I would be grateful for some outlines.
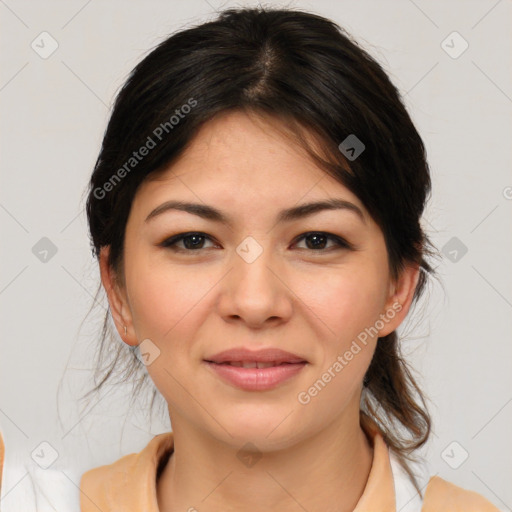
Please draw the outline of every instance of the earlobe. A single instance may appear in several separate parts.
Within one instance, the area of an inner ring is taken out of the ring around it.
[[[419,265],[415,264],[406,266],[402,271],[397,281],[391,283],[389,296],[385,306],[384,314],[387,320],[383,328],[379,330],[379,337],[385,336],[397,329],[407,315],[411,305],[419,278]]]
[[[99,261],[101,280],[107,296],[113,320],[119,335],[123,341],[129,345],[137,345],[137,341],[134,337],[132,324],[132,320],[129,307],[124,291],[119,284],[114,271],[108,262],[110,247],[105,246],[100,249]]]

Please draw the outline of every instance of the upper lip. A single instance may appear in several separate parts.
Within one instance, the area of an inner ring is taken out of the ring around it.
[[[307,362],[305,359],[295,354],[275,348],[271,348],[256,350],[252,350],[242,347],[226,350],[205,359],[207,361],[216,363],[231,362],[275,362],[279,364],[284,363],[298,363]]]

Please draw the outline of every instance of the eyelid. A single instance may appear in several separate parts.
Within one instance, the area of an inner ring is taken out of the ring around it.
[[[315,235],[315,234],[324,236],[329,239],[334,241],[338,248],[345,248],[349,250],[355,250],[355,246],[349,242],[345,238],[326,231],[308,231],[298,236],[294,241],[293,244],[295,244],[304,239],[308,236]],[[311,252],[316,252],[320,253],[325,252],[329,252],[329,249],[320,250],[316,251],[313,249],[305,249]]]
[[[295,245],[304,239],[309,236],[316,235],[324,236],[329,240],[333,240],[336,246],[326,249],[301,249],[313,253],[328,253],[334,250],[338,249],[357,250],[356,246],[349,242],[344,237],[325,231],[307,231],[297,236],[292,242],[292,246]],[[193,231],[188,231],[175,234],[165,239],[157,245],[164,248],[169,248],[177,252],[198,253],[205,248],[200,248],[196,250],[192,249],[184,249],[176,247],[176,244],[188,237],[196,235],[209,240],[213,243],[219,245],[215,238],[205,232]]]
[[[206,233],[197,231],[190,231],[186,232],[181,232],[166,238],[161,242],[156,245],[164,248],[168,247],[172,248],[179,242],[186,238],[194,235],[203,237],[212,241],[213,243],[218,244],[212,236]],[[193,252],[195,251],[184,249],[179,248],[178,250],[189,252]]]

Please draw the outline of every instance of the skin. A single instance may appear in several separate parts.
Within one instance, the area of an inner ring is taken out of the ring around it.
[[[126,228],[123,276],[119,276],[107,265],[108,247],[102,249],[100,257],[101,276],[119,334],[127,345],[136,345],[148,338],[161,352],[146,370],[167,402],[175,440],[174,451],[157,484],[158,501],[161,512],[193,510],[296,511],[352,511],[364,490],[373,460],[373,449],[359,423],[359,406],[363,380],[378,339],[395,330],[407,314],[418,278],[418,266],[407,266],[397,281],[391,280],[383,234],[357,197],[318,167],[280,130],[277,120],[234,112],[218,116],[204,125],[179,160],[154,179],[146,180],[136,193]],[[309,362],[298,375],[269,391],[245,391],[224,382],[204,364],[203,359],[223,350],[240,346],[259,348],[276,347],[297,354]],[[399,302],[401,308],[331,381],[306,405],[299,403],[297,394],[308,389],[349,347],[358,334],[371,326]],[[359,207],[364,218],[349,210],[325,210],[292,222],[275,223],[279,210],[329,198],[341,198]],[[171,210],[144,221],[151,211],[170,199],[210,204],[232,217],[232,225],[228,226],[181,211]],[[191,231],[208,234],[198,249],[186,249],[184,241],[178,242],[181,253],[158,245],[170,236]],[[300,235],[313,231],[329,233],[346,239],[354,248],[339,247],[328,238],[320,249]],[[260,257],[248,264],[235,250],[248,235],[263,248]],[[256,446],[261,458],[249,468],[236,455],[248,441]]]

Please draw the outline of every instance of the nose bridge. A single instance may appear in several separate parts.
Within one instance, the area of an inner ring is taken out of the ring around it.
[[[269,237],[257,239],[249,235],[239,245],[233,255],[231,269],[228,275],[223,292],[222,311],[223,316],[237,316],[249,323],[255,325],[263,323],[269,318],[280,317],[286,317],[290,314],[291,308],[290,300],[287,288],[279,278],[275,258],[270,246]]]
[[[237,294],[246,300],[255,303],[263,300],[268,301],[274,293],[274,284],[275,276],[271,269],[274,260],[269,242],[269,236],[263,241],[263,237],[259,237],[259,241],[252,236],[247,236],[239,245],[236,249],[236,256],[234,256],[234,284],[237,290]]]

